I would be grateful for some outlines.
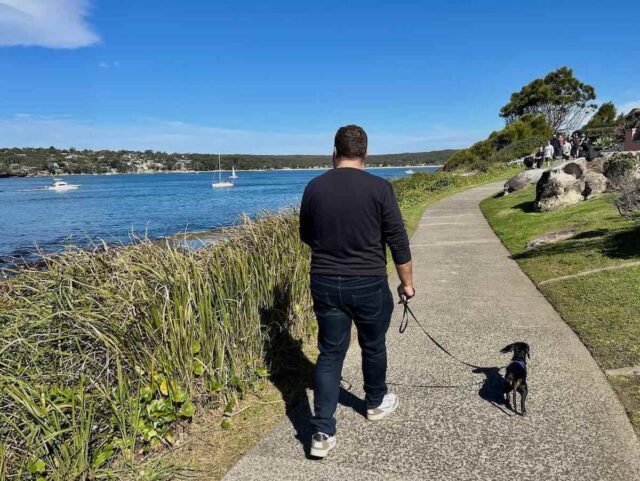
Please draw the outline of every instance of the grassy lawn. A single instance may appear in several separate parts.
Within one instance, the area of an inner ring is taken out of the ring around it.
[[[582,272],[640,261],[640,225],[621,217],[613,205],[608,195],[554,212],[540,213],[533,211],[534,188],[530,188],[514,194],[487,199],[481,203],[481,207],[490,224],[527,275],[536,283]],[[597,272],[582,276],[543,284],[538,287],[560,314],[579,336],[603,369],[640,365],[640,266],[620,268],[622,269]],[[624,382],[611,380],[637,426],[640,409],[640,392],[637,379]],[[575,230],[576,234],[572,238],[543,246],[526,249],[526,243],[545,234],[568,229]]]

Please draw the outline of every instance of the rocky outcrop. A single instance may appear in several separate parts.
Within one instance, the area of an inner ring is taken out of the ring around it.
[[[563,162],[557,160],[550,169],[532,169],[521,172],[505,183],[504,188],[505,194],[523,189],[532,184],[536,183],[536,195],[535,206],[540,211],[552,211],[590,199],[594,198],[610,190],[620,190],[621,179],[640,180],[640,153],[626,152],[607,153],[591,161],[581,158]]]
[[[535,205],[538,210],[543,212],[557,210],[561,208],[581,202],[584,198],[583,193],[585,189],[585,174],[586,170],[581,162],[570,161],[544,172],[537,184]]]
[[[596,197],[600,195],[606,191],[609,185],[609,180],[601,173],[589,170],[586,173],[584,177],[585,183],[585,187],[583,193],[585,199],[591,199]]]
[[[544,169],[530,169],[519,173],[507,181],[504,185],[504,190],[505,194],[517,191],[525,188],[530,185],[536,184],[539,180],[545,171]]]

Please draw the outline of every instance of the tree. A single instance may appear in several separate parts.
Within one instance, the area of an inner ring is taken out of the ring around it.
[[[507,126],[527,114],[542,114],[554,132],[562,129],[569,130],[575,130],[583,121],[586,116],[595,109],[595,105],[588,103],[596,98],[595,89],[590,85],[583,83],[574,77],[572,69],[563,66],[557,70],[549,73],[543,79],[536,79],[526,85],[518,92],[512,94],[509,102],[500,109],[500,116],[506,119]]]
[[[612,102],[606,102],[601,105],[597,111],[589,121],[584,127],[585,129],[594,128],[604,127],[608,127],[616,125],[618,121],[617,110]]]

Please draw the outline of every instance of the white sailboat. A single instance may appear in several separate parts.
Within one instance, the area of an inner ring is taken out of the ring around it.
[[[234,184],[230,181],[228,180],[224,180],[223,182],[221,175],[221,168],[220,153],[218,156],[218,180],[216,181],[214,175],[214,180],[211,184],[213,188],[220,188],[233,187]]]
[[[232,165],[232,173],[230,177],[230,179],[236,179],[239,177],[236,174],[235,169],[234,165],[233,167]]]

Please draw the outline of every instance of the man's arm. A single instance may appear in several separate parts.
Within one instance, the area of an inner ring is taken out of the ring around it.
[[[402,302],[403,297],[407,301],[415,296],[415,291],[413,287],[412,272],[412,263],[410,260],[409,262],[401,265],[396,265],[396,269],[400,280],[400,284],[398,287],[398,294],[401,299],[399,303]]]
[[[393,188],[390,183],[387,188],[382,204],[382,229],[385,242],[389,246],[396,269],[401,282],[398,288],[398,294],[408,300],[414,296],[412,273],[411,253],[409,245],[409,241],[401,214]]]

